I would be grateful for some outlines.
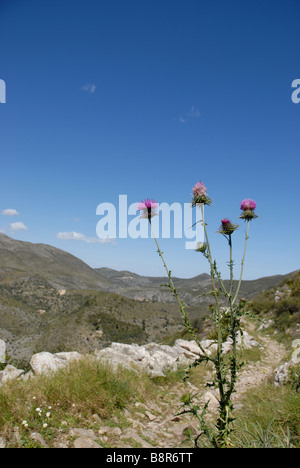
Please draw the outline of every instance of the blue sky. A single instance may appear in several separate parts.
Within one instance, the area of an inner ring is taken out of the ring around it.
[[[202,179],[214,204],[205,210],[213,253],[224,276],[228,276],[226,240],[216,233],[223,216],[241,224],[234,238],[235,271],[238,275],[246,227],[238,220],[242,198],[256,199],[258,219],[252,222],[245,267],[245,279],[290,272],[299,268],[299,205],[300,105],[292,102],[292,81],[300,78],[299,22],[300,4],[298,0],[132,0],[0,0],[0,78],[6,82],[6,103],[0,106],[0,230],[17,239],[54,245],[79,257],[92,266],[125,269],[146,275],[163,275],[164,271],[152,239],[117,239],[110,243],[96,242],[97,206],[104,201],[118,205],[119,194],[127,194],[129,204],[151,197],[161,202],[190,202],[192,186]],[[184,239],[161,239],[161,246],[173,275],[187,278],[210,270],[200,254],[186,250]],[[57,238],[58,233],[78,233],[77,240]]]

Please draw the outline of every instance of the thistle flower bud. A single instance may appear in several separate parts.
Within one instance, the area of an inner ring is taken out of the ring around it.
[[[207,249],[207,244],[202,242],[199,242],[197,245],[196,249],[194,249],[198,252],[202,252],[201,253],[205,254]]]
[[[231,223],[231,222],[229,219],[225,218],[221,220],[221,225],[218,231],[218,233],[225,235],[231,235],[239,226],[236,224]]]

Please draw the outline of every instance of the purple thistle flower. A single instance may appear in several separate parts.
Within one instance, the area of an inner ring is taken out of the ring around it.
[[[240,209],[244,211],[249,210],[253,211],[256,207],[256,202],[254,200],[250,199],[245,199],[241,202]]]
[[[207,189],[205,185],[204,185],[202,181],[200,181],[196,183],[192,189],[192,196],[193,194],[192,202],[192,206],[196,206],[198,204],[205,204],[210,205],[211,201],[209,197],[208,197],[206,193]]]
[[[200,181],[195,184],[192,190],[194,196],[199,196],[206,195],[207,188],[206,188],[204,184]]]
[[[158,204],[155,200],[151,199],[145,199],[137,204],[137,210],[141,211],[142,212],[141,217],[148,219],[150,221],[152,217],[156,215],[155,210],[158,206]]]
[[[254,211],[256,207],[256,202],[252,199],[245,199],[241,201],[240,208],[243,212],[240,217],[241,218],[249,221],[250,220],[251,220],[258,217]]]

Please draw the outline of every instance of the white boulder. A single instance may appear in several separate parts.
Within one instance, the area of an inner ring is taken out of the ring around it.
[[[10,380],[18,378],[26,372],[13,366],[8,364],[3,371],[0,372],[0,378],[1,384],[5,383]]]
[[[52,354],[48,352],[41,352],[33,355],[30,361],[30,364],[35,374],[41,374],[49,372],[54,372],[61,368],[66,366],[69,362],[73,360],[77,360],[81,358],[80,354],[76,352],[64,352],[60,353]]]

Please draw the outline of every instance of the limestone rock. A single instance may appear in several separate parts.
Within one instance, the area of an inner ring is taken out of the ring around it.
[[[276,370],[275,368],[274,385],[277,387],[281,385],[283,385],[287,383],[289,379],[289,370],[292,365],[292,362],[286,362],[278,367]]]
[[[201,351],[195,340],[189,341],[181,339],[177,339],[174,346],[163,345],[152,343],[144,345],[116,343],[113,342],[110,346],[99,351],[95,351],[98,360],[110,364],[114,369],[120,365],[129,369],[141,369],[153,376],[164,376],[167,370],[177,370],[180,366],[184,366],[189,364],[199,357]],[[240,332],[237,337],[237,343],[240,347],[242,342],[245,349],[260,345],[245,331],[242,337]],[[207,339],[200,342],[203,348],[209,356],[217,349],[216,341]],[[229,338],[223,345],[223,352],[226,353],[232,348],[232,340]]]
[[[0,437],[0,449],[6,448],[6,440],[2,437]]]
[[[126,428],[123,433],[120,437],[121,440],[127,439],[131,439],[138,443],[141,447],[142,448],[153,448],[153,446],[151,445],[139,436],[135,430],[131,428]]]
[[[47,448],[47,444],[43,437],[40,433],[34,432],[33,431],[30,435],[30,438],[35,441],[39,443],[39,445],[45,448]]]
[[[95,449],[99,449],[103,448],[103,447],[92,439],[91,439],[87,437],[80,437],[76,439],[75,438],[73,445],[74,448],[79,449],[83,449],[81,448],[88,449],[86,448],[91,449],[89,448]]]
[[[4,370],[0,372],[0,383],[2,384],[8,381],[19,377],[24,374],[24,370],[18,369],[15,367],[11,365],[7,365]]]
[[[94,440],[97,438],[97,437],[94,431],[90,429],[78,428],[74,428],[70,430],[69,435],[71,437],[84,438],[88,438]]]
[[[154,343],[150,343],[140,346],[136,344],[113,343],[108,347],[94,352],[96,358],[102,362],[107,363],[115,369],[120,365],[137,372],[141,370],[153,376],[165,376],[167,371],[176,371],[179,367],[188,365],[198,358],[202,352],[197,344],[194,340],[190,341],[181,339],[177,339],[174,346],[163,345]],[[26,373],[22,370],[17,369],[12,366],[7,365],[4,371],[0,371],[0,385],[10,379],[15,378],[22,378],[26,380],[36,374],[41,374],[50,372],[54,372],[64,367],[71,361],[79,359],[83,357],[77,352],[64,352],[53,354],[46,352],[42,352],[33,355],[30,362],[33,372]],[[242,342],[245,349],[260,345],[245,330],[242,338],[240,332],[237,337],[237,343],[239,347]],[[209,356],[216,350],[217,346],[216,341],[207,339],[201,341],[201,346]],[[223,353],[228,352],[232,346],[232,340],[229,338],[223,345]],[[0,339],[0,350],[4,358],[5,350],[5,343]]]
[[[103,362],[107,362],[114,367],[121,365],[130,369],[139,368],[154,376],[164,376],[167,369],[177,369],[180,364],[184,364],[186,361],[184,354],[184,349],[179,346],[171,347],[166,345],[162,345],[151,343],[141,346],[134,344],[131,345],[119,343],[112,343],[110,347],[95,352],[98,359]],[[193,353],[191,357],[196,358]]]
[[[72,428],[69,432],[69,437],[76,437],[76,438],[73,443],[74,448],[103,448],[101,445],[96,442],[97,437],[98,437],[93,430],[89,429],[81,428]]]
[[[262,324],[258,327],[257,331],[261,331],[266,329],[273,325],[274,323],[275,322],[271,319],[270,319],[266,322],[260,323]]]
[[[237,346],[239,347],[243,346],[244,349],[250,349],[253,347],[258,347],[261,345],[250,335],[249,335],[247,331],[243,331],[242,337],[240,332],[237,333]],[[223,352],[226,353],[230,348],[232,344],[232,339],[229,337],[225,343],[223,345]]]
[[[145,411],[145,414],[150,421],[152,421],[156,419],[158,417],[154,415],[149,411]]]
[[[69,362],[75,359],[76,360],[81,358],[80,354],[76,352],[70,352],[66,353],[66,352],[54,354],[47,352],[41,352],[33,355],[30,361],[30,364],[35,374],[42,374],[50,371],[54,372],[61,368],[66,366]]]

